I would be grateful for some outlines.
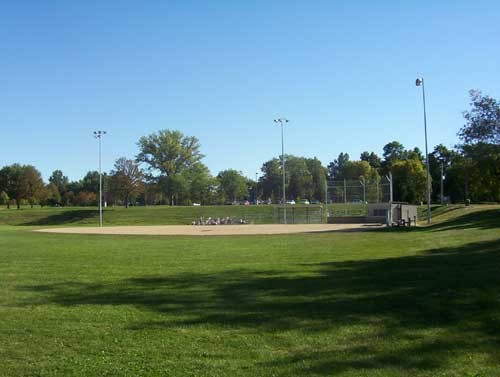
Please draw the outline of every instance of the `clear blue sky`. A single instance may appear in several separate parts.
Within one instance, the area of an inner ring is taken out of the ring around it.
[[[163,128],[177,129],[200,138],[205,162],[214,174],[223,169],[234,167],[253,179],[264,161],[280,154],[280,132],[272,121],[277,115],[291,119],[285,135],[285,152],[297,155],[317,156],[325,165],[343,151],[355,158],[364,150],[380,153],[382,146],[392,140],[399,140],[407,147],[424,147],[421,93],[413,84],[417,75],[425,76],[428,104],[429,143],[451,146],[457,142],[456,134],[463,122],[461,112],[468,108],[468,90],[475,87],[496,98],[500,97],[500,1],[423,0],[419,1],[187,1],[19,1],[2,3],[0,18],[0,125],[1,131],[0,166],[16,162],[34,164],[47,179],[52,170],[59,168],[72,179],[78,179],[97,166],[97,143],[92,137],[92,130],[103,129],[109,133],[104,141],[103,163],[106,170],[111,169],[114,159],[122,156],[133,157],[137,152],[136,142],[139,137]]]

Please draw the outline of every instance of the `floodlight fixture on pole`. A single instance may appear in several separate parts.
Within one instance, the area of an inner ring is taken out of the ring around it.
[[[278,126],[278,123],[281,127],[281,134],[282,156],[281,154],[282,162],[282,181],[283,179],[282,186],[282,202],[284,210],[284,224],[287,224],[286,209],[286,204],[285,183],[285,163],[284,144],[283,125],[289,122],[289,120],[285,118],[276,118],[278,119],[274,119],[274,121]]]
[[[102,130],[98,130],[93,132],[94,136],[98,141],[99,145],[99,226],[101,227],[103,226],[102,205],[102,173],[101,154],[102,156],[101,147],[101,142],[102,138],[106,133],[107,132]]]
[[[415,84],[422,87],[423,108],[424,124],[425,139],[426,167],[426,191],[427,213],[427,224],[431,224],[431,219],[430,204],[431,200],[430,189],[430,181],[429,158],[428,150],[427,131],[426,107],[425,92],[425,86],[423,78],[417,78]]]

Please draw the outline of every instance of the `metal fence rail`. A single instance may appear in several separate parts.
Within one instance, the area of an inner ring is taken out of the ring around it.
[[[333,203],[354,204],[362,204],[388,202],[391,200],[391,177],[383,177],[381,178],[368,180],[364,179],[354,180],[333,180],[328,182],[327,187],[327,200],[329,204]]]
[[[325,214],[323,206],[295,206],[291,205],[286,207],[286,212],[287,224],[318,224],[322,223],[326,221]],[[274,207],[274,216],[273,216],[275,223],[284,223],[284,214],[285,208],[282,206],[278,207]]]

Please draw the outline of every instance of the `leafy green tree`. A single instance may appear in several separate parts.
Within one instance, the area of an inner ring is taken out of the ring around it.
[[[42,207],[45,206],[56,206],[61,204],[61,197],[58,188],[55,184],[51,183],[50,183],[46,185],[40,190],[39,198],[39,202]]]
[[[24,193],[22,189],[23,166],[17,163],[7,166],[3,167],[0,171],[0,190],[5,191],[10,198],[15,201],[18,209],[20,208],[21,201]],[[10,208],[10,201],[8,204],[8,208]]]
[[[160,181],[164,191],[170,199],[170,205],[181,204],[189,204],[189,182],[183,174],[173,174],[173,175],[161,177]]]
[[[80,183],[81,187],[81,191],[97,193],[99,192],[99,172],[97,171],[89,171],[84,177]]]
[[[288,188],[287,187],[286,193],[287,199],[295,199],[310,198],[313,193],[313,177],[309,170],[305,159],[301,157],[287,156],[286,159],[286,180]]]
[[[161,131],[140,138],[138,144],[140,152],[137,156],[137,161],[147,164],[149,170],[158,170],[162,175],[169,176],[182,172],[186,169],[201,161],[204,156],[200,152],[200,145],[198,139],[195,137],[183,135],[180,131],[174,130],[161,130]]]
[[[423,201],[425,197],[426,187],[426,172],[423,163],[418,159],[408,159],[406,160],[396,160],[392,162],[391,171],[392,169],[393,179],[394,197],[396,201],[402,201],[412,203],[417,203]]]
[[[276,158],[273,159],[265,162],[261,167],[262,175],[260,179],[260,184],[262,188],[262,195],[266,198],[270,198],[274,201],[281,197],[282,187],[282,176],[281,161]]]
[[[83,190],[82,184],[83,185],[82,181],[81,180],[79,181],[71,181],[67,184],[66,189],[66,191],[69,191],[74,193],[75,194],[76,194]]]
[[[307,167],[312,177],[312,189],[309,195],[309,199],[323,200],[326,194],[325,189],[326,191],[327,175],[328,173],[326,168],[322,164],[316,157],[312,159],[305,159]]]
[[[239,172],[233,169],[229,169],[220,172],[217,176],[219,183],[220,192],[222,193],[225,199],[232,202],[240,200],[244,198],[248,195],[247,184],[247,179]]]
[[[211,175],[207,167],[200,162],[195,164],[189,169],[182,173],[189,185],[189,198],[192,203],[197,203],[204,204],[217,202],[216,188],[218,184],[217,180],[213,177]]]
[[[43,189],[44,189],[44,183],[40,173],[35,167],[30,165],[27,165],[22,167],[21,184],[20,189],[21,193],[20,194],[22,198],[27,200],[32,208],[39,199]]]
[[[392,142],[386,144],[383,148],[383,157],[386,162],[389,162],[397,160],[401,160],[405,158],[405,151],[404,147],[400,142],[396,141],[392,141]]]
[[[451,163],[455,160],[457,153],[456,151],[450,150],[445,146],[443,144],[439,144],[434,148],[433,152],[429,154],[430,173],[432,180],[432,191],[434,200],[440,200],[441,170],[441,162],[443,162],[443,172],[446,178],[448,169]],[[450,191],[453,187],[449,183],[447,177],[444,186],[444,195],[449,197]]]
[[[343,174],[342,176],[343,172],[344,165],[348,162],[350,157],[347,153],[340,153],[337,159],[332,162],[330,162],[327,168],[328,168],[328,178],[331,180],[340,180],[344,179]]]
[[[378,170],[381,166],[381,162],[382,162],[380,158],[377,154],[373,152],[368,152],[366,151],[361,153],[360,158],[361,161],[367,161],[371,167]]]
[[[476,202],[481,201],[496,202],[500,202],[500,145],[490,144],[480,142],[475,144],[467,145],[462,146],[463,153],[469,168],[466,177],[468,198]]]
[[[1,191],[0,194],[0,205],[9,205],[10,199],[8,195],[5,191]]]
[[[376,169],[372,168],[367,161],[348,161],[343,167],[341,174],[344,178],[344,179],[351,180],[367,179],[376,178],[378,175]]]
[[[162,182],[160,186],[165,189],[170,198],[171,204],[174,204],[174,198],[184,196],[189,189],[189,183],[183,173],[191,169],[195,169],[196,164],[200,163],[203,156],[200,152],[200,145],[198,139],[192,136],[186,136],[178,130],[162,130],[147,136],[140,137],[138,144],[140,151],[136,158],[136,161],[146,163],[149,173],[159,172],[158,182]]]
[[[459,132],[459,136],[466,144],[483,143],[500,145],[500,104],[493,98],[483,94],[477,90],[472,90],[469,92],[471,99],[471,110],[463,112],[466,123]]]
[[[123,201],[125,208],[128,208],[131,197],[138,193],[143,176],[143,174],[138,163],[124,157],[115,160],[114,169],[110,172],[109,183],[111,193]]]
[[[61,196],[66,192],[68,184],[69,184],[69,180],[67,176],[65,176],[61,170],[54,170],[49,178],[49,183],[52,183],[56,185],[58,189]]]
[[[471,90],[470,94],[471,98],[471,110],[464,112],[466,123],[460,131],[458,136],[465,143],[459,147],[463,158],[460,162],[462,166],[468,168],[464,173],[464,194],[466,198],[475,201],[500,201],[500,105],[495,99],[484,95],[479,91]]]
[[[425,161],[425,158],[421,150],[417,147],[416,147],[412,150],[406,150],[403,155],[403,158],[406,159],[417,159],[423,162]]]

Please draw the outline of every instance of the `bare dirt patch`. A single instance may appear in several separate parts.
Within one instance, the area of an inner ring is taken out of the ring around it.
[[[113,226],[100,228],[98,227],[76,227],[54,228],[35,230],[39,232],[56,233],[79,234],[131,235],[178,235],[201,236],[236,235],[261,235],[284,234],[307,233],[322,232],[345,231],[357,231],[382,227],[371,224],[292,224],[288,225],[282,224],[266,224],[264,225],[231,225],[209,226],[176,225],[164,226]]]

